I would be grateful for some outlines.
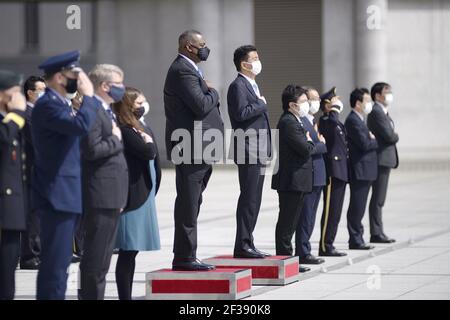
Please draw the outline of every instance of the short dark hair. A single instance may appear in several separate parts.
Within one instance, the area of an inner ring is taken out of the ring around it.
[[[241,65],[240,65],[242,61],[246,61],[248,58],[248,54],[253,51],[257,51],[256,47],[252,45],[245,45],[238,47],[234,52],[233,61],[237,71],[241,71]]]
[[[30,90],[34,91],[35,89],[36,91],[36,83],[39,82],[45,82],[44,78],[43,78],[39,76],[31,76],[27,78],[24,84],[23,91],[24,89],[24,94],[27,100],[29,99],[27,91]]]
[[[368,89],[364,88],[356,88],[351,92],[350,97],[350,104],[351,108],[354,108],[356,106],[356,102],[359,101],[359,102],[363,102],[364,96],[365,94],[369,94],[369,93]]]
[[[387,87],[388,88],[392,87],[387,83],[383,82],[377,82],[372,86],[370,94],[373,101],[375,101],[375,95],[378,94],[376,93],[381,94],[383,89]]]
[[[192,29],[191,30],[187,30],[182,33],[179,37],[178,39],[179,47],[180,48],[184,47],[187,43],[187,42],[191,42],[194,40],[194,36],[197,35],[202,35],[202,33],[196,30]]]
[[[297,103],[298,98],[303,95],[307,93],[305,89],[298,85],[292,84],[290,84],[283,90],[282,95],[282,107],[285,112],[289,109],[289,103],[292,102]]]

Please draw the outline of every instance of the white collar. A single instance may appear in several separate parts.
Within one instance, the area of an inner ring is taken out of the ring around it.
[[[252,86],[253,88],[253,85],[256,85],[256,81],[253,79],[252,79],[249,77],[240,72],[238,73],[243,76]]]
[[[363,121],[364,121],[364,116],[360,113],[354,109],[352,109],[352,113],[353,112],[358,115],[359,118]]]
[[[196,63],[188,57],[180,53],[178,53],[181,57],[185,58],[198,72],[199,69]]]
[[[314,115],[312,115],[308,113],[306,116],[306,117],[310,122],[313,126],[314,123]]]
[[[381,103],[377,101],[376,103],[379,105],[380,105],[380,106],[386,115],[388,112],[388,108]]]
[[[32,108],[34,107],[34,104],[28,101],[26,102],[27,106],[28,106]]]
[[[110,109],[110,105],[105,102],[103,98],[96,94],[94,96],[100,101],[102,105],[105,110],[109,110]]]

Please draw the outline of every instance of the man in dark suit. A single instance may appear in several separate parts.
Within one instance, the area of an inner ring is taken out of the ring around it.
[[[116,239],[120,215],[126,205],[128,193],[128,170],[123,151],[122,136],[111,108],[111,103],[120,101],[125,93],[125,88],[123,84],[123,72],[118,66],[107,64],[98,64],[90,71],[89,77],[94,86],[95,97],[103,106],[98,110],[96,120],[88,134],[81,140],[82,168],[83,209],[85,238],[83,243],[84,249],[80,265],[80,283],[79,298],[83,300],[104,300],[106,282],[105,278],[108,271]]]
[[[30,202],[31,190],[31,175],[34,159],[34,153],[31,132],[31,118],[33,107],[36,102],[45,92],[46,85],[43,77],[31,76],[24,82],[24,92],[26,99],[26,123],[23,131],[25,140],[26,165],[27,169],[26,171],[27,183],[26,182],[28,200],[26,209],[27,211],[27,231],[21,234],[21,246],[20,269],[31,270],[37,270],[40,262],[39,257],[41,249],[39,233],[40,233],[39,218],[36,210],[31,210]]]
[[[374,84],[371,89],[371,95],[372,99],[375,103],[372,111],[369,115],[367,121],[368,128],[376,137],[378,144],[378,176],[372,185],[372,194],[369,206],[370,229],[371,235],[370,242],[377,243],[391,243],[396,241],[385,234],[382,219],[382,211],[386,198],[390,173],[392,168],[397,168],[399,164],[398,154],[396,145],[399,140],[399,136],[395,131],[394,123],[388,112],[388,107],[393,102],[393,97],[390,85],[386,83],[380,82]]]
[[[268,117],[266,100],[261,94],[255,78],[260,72],[262,68],[256,48],[251,45],[245,45],[236,49],[234,53],[234,63],[238,72],[237,78],[230,84],[227,96],[229,114],[232,127],[234,131],[232,152],[234,161],[238,166],[240,190],[241,191],[237,206],[236,217],[237,224],[234,251],[234,258],[263,258],[270,255],[256,249],[252,233],[255,227],[260,208],[264,181],[264,167],[271,154],[271,145],[270,126]]]
[[[79,67],[79,51],[73,51],[51,57],[42,63],[39,68],[43,69],[48,87],[44,95],[36,102],[32,115],[32,135],[35,152],[35,159],[32,184],[33,194],[33,207],[39,211],[41,230],[41,260],[37,280],[37,299],[64,299],[65,295],[67,279],[67,271],[71,261],[74,229],[77,218],[82,212],[81,166],[80,151],[80,137],[88,133],[95,120],[100,104],[93,98],[94,92],[92,84],[87,76]],[[77,90],[83,96],[83,104],[75,115],[69,104],[70,99]]]
[[[197,220],[202,200],[202,194],[206,187],[212,172],[211,162],[215,159],[205,159],[202,154],[206,145],[201,141],[205,130],[211,129],[219,130],[223,138],[223,123],[219,109],[219,95],[209,82],[203,79],[203,74],[196,64],[206,60],[210,51],[205,42],[201,33],[193,29],[180,34],[178,55],[168,70],[164,88],[164,101],[166,120],[166,147],[168,159],[176,164],[176,179],[177,195],[174,212],[175,224],[174,247],[174,258],[172,264],[174,270],[212,270],[214,266],[206,264],[198,260],[196,256],[197,242]],[[180,137],[180,133],[186,135]]]
[[[310,107],[308,113],[305,117],[301,118],[303,126],[310,136],[315,145],[311,155],[313,167],[313,187],[311,192],[305,194],[303,204],[300,215],[300,221],[297,227],[295,240],[296,242],[295,255],[299,257],[299,264],[320,264],[325,261],[311,254],[311,249],[310,238],[314,228],[317,210],[323,188],[326,183],[326,171],[323,156],[327,151],[325,138],[317,132],[317,127],[314,122],[314,116],[318,111],[320,107],[320,97],[318,92],[313,88],[307,88],[307,95]],[[309,268],[303,266],[302,272],[309,271]]]
[[[279,131],[279,150],[276,171],[272,178],[272,189],[277,190],[279,198],[279,213],[275,233],[276,255],[292,255],[293,251],[291,241],[294,233],[298,226],[300,214],[305,193],[311,192],[313,183],[311,154],[314,148],[314,144],[308,132],[304,128],[301,118],[307,115],[309,108],[308,99],[306,95],[306,90],[297,85],[288,85],[284,90],[282,94],[282,104],[284,112],[280,118],[277,128]]]
[[[350,93],[350,103],[352,110],[349,114],[345,122],[348,143],[351,168],[350,177],[350,201],[347,213],[347,225],[349,233],[349,249],[364,250],[374,249],[374,247],[366,244],[363,238],[363,230],[362,220],[365,212],[370,186],[377,176],[377,157],[376,150],[378,146],[375,136],[369,130],[364,121],[364,115],[368,115],[372,110],[372,104],[368,90],[364,88],[361,89],[357,88]]]
[[[26,104],[24,96],[20,93],[22,77],[14,72],[0,69],[0,300],[13,300],[15,293],[15,272],[20,253],[20,233],[26,229],[26,204],[27,200],[26,191],[26,170],[24,161],[25,157],[22,130],[25,124],[25,112]]]
[[[327,174],[327,184],[324,191],[324,203],[321,224],[321,235],[319,251],[319,256],[344,256],[347,254],[336,250],[333,244],[335,239],[342,211],[346,185],[349,177],[348,168],[348,152],[345,126],[339,121],[339,115],[343,109],[343,105],[336,93],[336,89],[334,86],[331,90],[321,95],[321,108],[324,113],[319,122],[319,132],[326,138],[327,153],[325,157],[325,162]]]

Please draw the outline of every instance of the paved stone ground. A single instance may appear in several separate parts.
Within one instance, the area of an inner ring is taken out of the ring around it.
[[[411,167],[393,171],[384,217],[386,233],[398,241],[393,245],[378,245],[370,253],[365,251],[347,251],[350,256],[339,258],[327,258],[325,264],[312,267],[312,271],[301,275],[300,281],[284,287],[264,286],[253,286],[251,299],[393,299],[450,299],[450,170],[419,170]],[[235,209],[239,191],[237,169],[215,169],[204,197],[204,201],[199,219],[198,255],[201,259],[220,254],[231,254],[234,242],[235,226]],[[135,299],[143,299],[145,292],[145,272],[170,266],[172,257],[173,225],[173,205],[175,197],[175,175],[173,170],[164,170],[162,184],[157,199],[158,215],[162,247],[160,251],[138,253],[133,295]],[[270,177],[266,177],[262,208],[254,236],[257,247],[274,254],[274,232],[278,211],[277,195],[270,187]],[[18,270],[16,299],[34,299],[35,293],[36,272]],[[345,216],[348,200],[348,191],[336,243],[338,249],[347,250],[348,235]],[[106,299],[117,299],[114,272],[116,257],[114,255],[107,279]],[[77,264],[73,264],[68,285],[67,299],[76,299]],[[320,213],[312,238],[313,254],[317,253],[319,237]],[[364,226],[368,231],[368,216],[364,220]]]

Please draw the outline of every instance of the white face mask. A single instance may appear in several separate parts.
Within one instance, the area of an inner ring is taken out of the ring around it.
[[[262,68],[262,64],[260,60],[255,61],[251,62],[252,67],[252,69],[250,70],[255,76],[259,74],[261,72]],[[246,62],[249,63],[250,63],[250,62]]]
[[[45,93],[44,91],[40,91],[38,94],[38,98],[37,99],[41,98]]]
[[[309,104],[308,102],[304,102],[299,104],[297,103],[296,102],[296,106],[298,106],[299,117],[304,117],[308,114],[309,110]]]
[[[391,105],[394,99],[393,94],[391,93],[389,93],[385,95],[385,101],[386,105]]]
[[[141,106],[144,107],[144,116],[150,111],[150,107],[148,102],[146,101],[142,103]]]
[[[310,107],[309,111],[311,114],[315,114],[319,111],[320,105],[320,101],[314,100],[316,101],[311,101],[310,103]]]
[[[343,109],[343,104],[340,100],[336,100],[333,104],[331,110],[335,111],[339,113],[341,113]]]
[[[372,110],[373,106],[374,105],[370,102],[368,102],[364,105],[363,110],[364,114],[368,115]]]

